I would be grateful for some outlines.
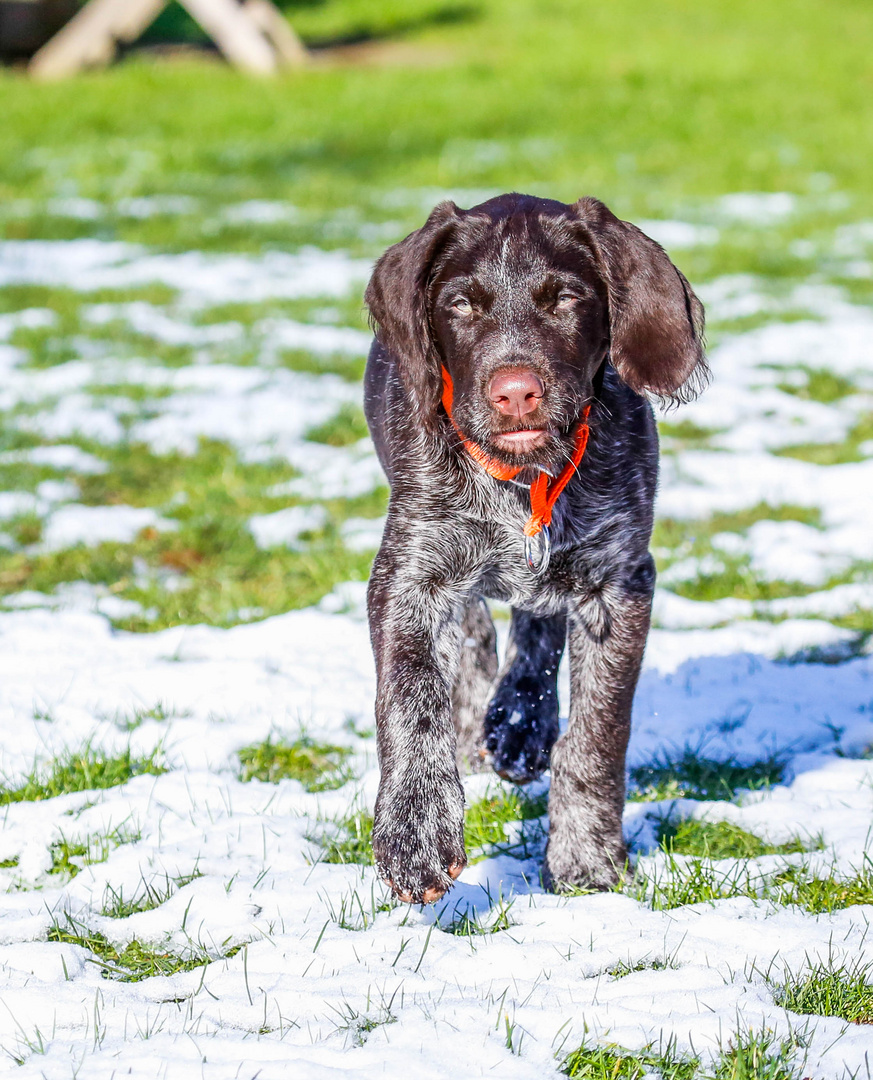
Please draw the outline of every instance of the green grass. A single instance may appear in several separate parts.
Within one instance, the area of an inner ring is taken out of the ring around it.
[[[631,879],[620,885],[619,890],[658,911],[667,911],[679,907],[739,897],[747,897],[758,900],[765,896],[768,880],[748,864],[731,865],[727,870],[709,860],[694,858],[686,860],[668,853],[665,863],[649,868],[637,867]]]
[[[750,1030],[737,1034],[727,1048],[723,1049],[715,1064],[710,1080],[799,1080],[801,1073],[797,1057],[801,1045],[795,1036],[778,1042],[771,1031],[757,1032]]]
[[[187,314],[196,325],[209,325],[235,322],[247,326],[259,323],[263,320],[279,318],[330,325],[348,326],[364,331],[367,327],[366,313],[361,294],[355,290],[345,296],[331,296],[328,301],[309,297],[298,298],[272,297],[263,300],[235,301],[214,304]],[[328,362],[354,364],[361,358],[344,353],[335,355],[325,354]]]
[[[511,911],[514,901],[507,902],[500,898],[481,913],[470,908],[461,911],[454,911],[449,921],[445,923],[438,922],[439,929],[451,935],[468,938],[471,942],[474,938],[492,935],[509,929],[515,924],[511,918]]]
[[[822,878],[808,875],[802,869],[791,868],[776,878],[772,887],[772,895],[778,902],[796,904],[813,914],[827,914],[857,905],[873,905],[873,865],[866,855],[860,866],[855,868],[854,873],[848,877],[833,876]]]
[[[862,415],[843,440],[837,443],[816,443],[800,444],[783,448],[774,452],[779,456],[788,457],[827,466],[861,461],[865,459],[865,454],[860,450],[861,445],[873,439],[873,411]]]
[[[100,932],[91,930],[67,914],[66,926],[56,923],[48,930],[47,941],[74,944],[91,951],[95,963],[100,967],[105,978],[121,982],[137,982],[155,976],[170,976],[202,967],[216,959],[203,951],[199,955],[183,957],[139,941],[135,939],[122,949],[115,948]],[[224,951],[221,958],[229,958],[236,954],[242,946],[234,946]]]
[[[784,760],[776,756],[752,762],[743,762],[735,758],[717,759],[706,756],[687,745],[681,753],[674,756],[664,753],[657,755],[650,763],[634,767],[630,771],[631,787],[627,797],[632,801],[655,801],[673,798],[691,798],[699,800],[733,800],[740,791],[765,789],[782,781],[786,765]]]
[[[540,853],[544,834],[538,819],[546,812],[547,796],[529,798],[520,788],[507,792],[500,792],[477,801],[466,809],[464,829],[465,847],[470,865],[502,853],[524,858]],[[356,863],[368,865],[372,862],[371,841],[373,818],[369,811],[359,811],[322,823],[319,832],[310,837],[322,847],[321,861],[332,863]],[[507,826],[520,825],[515,839],[507,837]]]
[[[547,812],[547,794],[531,798],[520,787],[506,791],[502,790],[476,801],[465,809],[464,837],[469,863],[474,863],[501,853],[527,858],[544,836],[538,820]]]
[[[791,974],[783,981],[774,985],[774,993],[777,1003],[789,1011],[804,1015],[836,1017],[854,1023],[873,1024],[873,983],[870,966],[856,962],[852,964],[819,963],[800,974]]]
[[[713,429],[703,428],[689,420],[667,420],[659,419],[658,430],[662,439],[669,439],[671,444],[682,450],[704,448],[708,447],[710,438],[716,433]]]
[[[737,512],[718,512],[707,518],[688,521],[663,517],[658,519],[653,540],[654,545],[663,544],[669,547],[678,547],[681,542],[688,545],[687,554],[698,554],[703,544],[708,551],[708,542],[714,534],[725,532],[743,532],[759,521],[796,521],[816,527],[822,527],[821,515],[819,509],[791,504],[772,505],[765,503],[758,503],[753,507]]]
[[[408,912],[412,909],[401,903],[386,886],[377,887],[371,880],[369,895],[362,898],[361,893],[354,885],[349,887],[348,891],[338,898],[328,892],[322,893],[322,898],[333,922],[342,929],[358,932],[369,929],[378,915],[402,907]]]
[[[121,731],[130,732],[136,730],[147,722],[165,723],[177,717],[186,717],[191,715],[189,711],[181,711],[159,700],[153,706],[135,708],[129,712],[119,711],[105,718],[111,720]]]
[[[363,412],[358,406],[344,405],[331,419],[322,424],[307,431],[306,438],[312,441],[334,446],[345,446],[353,444],[366,437],[369,432]]]
[[[803,853],[812,850],[820,850],[823,845],[819,837],[807,841],[797,838],[783,844],[769,844],[760,838],[736,825],[726,821],[712,822],[690,819],[676,823],[665,821],[659,829],[659,841],[667,853],[716,859],[737,858],[749,859],[767,855]]]
[[[154,335],[130,325],[122,309],[113,318],[98,322],[88,318],[88,310],[95,304],[122,305],[136,301],[157,307],[171,304],[174,292],[165,286],[158,284],[127,290],[100,289],[80,292],[67,288],[43,286],[9,286],[0,290],[0,309],[18,310],[29,307],[45,308],[55,317],[44,325],[15,327],[10,337],[11,344],[27,353],[25,368],[43,370],[80,358],[83,345],[116,359],[147,359],[169,368],[175,368],[195,362],[203,347],[167,342]],[[239,338],[211,343],[208,347],[210,356],[215,360],[246,364],[254,359],[253,344],[245,334]],[[127,383],[121,383],[116,392],[142,404],[166,395],[166,388],[159,386],[139,386],[131,392]],[[110,390],[100,388],[96,393],[105,394]]]
[[[71,879],[87,866],[105,862],[116,847],[138,841],[141,837],[141,831],[121,825],[97,834],[74,840],[69,839],[61,835],[60,839],[51,845],[52,864],[49,873],[53,875],[64,875]]]
[[[399,219],[398,232],[421,213],[414,200],[385,208],[383,192],[424,186],[539,189],[568,198],[590,190],[619,202],[660,203],[739,190],[806,191],[812,182],[858,193],[860,215],[869,207],[864,164],[873,154],[873,129],[864,109],[869,83],[867,44],[873,34],[873,12],[859,0],[802,0],[787,23],[780,3],[719,0],[703,7],[673,0],[655,9],[641,0],[623,0],[599,11],[563,0],[543,6],[530,0],[482,0],[466,5],[417,0],[383,7],[372,0],[347,0],[338,4],[294,6],[293,21],[313,41],[387,36],[399,46],[390,63],[325,65],[256,84],[214,63],[133,61],[74,82],[34,86],[15,73],[3,75],[4,123],[0,139],[0,197],[42,200],[58,191],[60,175],[77,194],[107,200],[166,192],[190,194],[208,208],[245,198],[287,198],[301,208],[302,223],[254,229],[214,221],[206,231],[198,214],[137,220],[111,215],[100,224],[108,233],[146,242],[169,237],[186,247],[313,240],[332,211],[335,233],[344,241],[342,208],[358,206],[365,221],[376,208]],[[52,221],[43,213],[6,224],[12,236],[35,235]],[[759,245],[758,264],[779,266],[784,257],[772,245]],[[94,224],[66,221],[68,234]]]
[[[640,1080],[654,1072],[664,1080],[692,1080],[697,1075],[700,1064],[698,1059],[679,1055],[672,1044],[663,1049],[657,1050],[651,1046],[635,1052],[613,1044],[603,1046],[583,1045],[566,1057],[561,1066],[561,1073],[575,1080]]]
[[[828,404],[838,401],[857,392],[856,386],[847,378],[826,369],[812,369],[796,368],[797,373],[806,374],[806,380],[803,384],[787,383],[778,384],[779,389],[805,400],[810,400]]]
[[[624,978],[634,973],[650,970],[658,971],[678,968],[678,964],[673,957],[667,957],[663,959],[655,958],[651,959],[647,958],[636,962],[622,961],[608,969],[604,972],[616,979]]]
[[[5,523],[5,531],[9,533],[17,545],[26,546],[37,543],[41,539],[43,526],[42,520],[38,515],[31,513],[17,515]],[[0,589],[7,580],[15,580],[14,569],[4,571],[0,569]],[[4,556],[0,554],[0,561]]]
[[[717,534],[728,533],[742,534],[758,521],[796,521],[818,528],[823,527],[819,509],[788,504],[772,506],[763,502],[753,507],[735,513],[719,512],[707,518],[690,521],[661,518],[656,521],[653,537],[653,549],[660,572],[668,569],[675,562],[691,558],[715,557],[716,567],[711,570],[702,569],[690,579],[671,582],[669,589],[686,598],[699,601],[711,601],[729,597],[753,601],[765,601],[806,594],[821,587],[792,581],[763,578],[752,571],[749,558],[733,556],[712,547],[712,540]],[[679,438],[679,449],[692,449],[701,444],[701,434],[685,439]],[[851,581],[853,571],[844,577]]]
[[[319,834],[309,837],[320,845],[322,849],[318,861],[331,864],[355,864],[370,865],[372,861],[371,841],[373,826],[373,815],[368,811],[358,810],[335,820],[322,823]]]
[[[276,783],[283,779],[296,779],[310,792],[333,790],[345,784],[352,776],[344,763],[351,752],[350,748],[314,741],[305,735],[293,742],[275,741],[271,737],[260,743],[248,746],[237,752],[241,766],[240,779],[246,781],[254,779],[270,783]]]
[[[159,775],[165,771],[160,747],[145,756],[134,756],[129,748],[117,755],[109,755],[87,744],[82,750],[68,752],[45,765],[37,765],[23,783],[16,787],[0,786],[0,806],[16,802],[45,800],[59,795],[98,789],[110,788],[124,783],[136,776],[145,774]]]
[[[751,1030],[738,1033],[720,1053],[710,1070],[703,1071],[699,1058],[678,1054],[673,1043],[662,1050],[651,1046],[635,1052],[613,1044],[600,1046],[584,1045],[566,1057],[561,1066],[561,1073],[576,1080],[639,1080],[654,1073],[663,1080],[692,1080],[699,1076],[701,1080],[798,1080],[800,1074],[797,1056],[802,1047],[796,1037],[778,1041],[770,1031],[757,1032]]]
[[[262,553],[242,522],[216,512],[176,532],[162,534],[145,529],[132,544],[109,542],[92,547],[81,546],[45,555],[12,554],[4,559],[0,552],[0,594],[30,589],[51,594],[59,584],[79,580],[107,586],[113,594],[140,602],[144,612],[114,619],[117,627],[133,631],[151,631],[181,624],[204,623],[225,627],[251,620],[314,605],[338,583],[350,580],[367,580],[372,554],[349,552],[335,527],[331,525],[301,552],[276,547]],[[169,591],[163,583],[168,574],[180,575],[177,588]],[[142,576],[137,567],[145,565],[149,575]]]
[[[294,371],[319,375],[328,374],[336,375],[353,384],[359,384],[362,380],[365,368],[365,359],[357,357],[350,357],[345,354],[325,354],[293,349],[281,350],[277,359],[280,365]]]
[[[116,890],[108,884],[101,911],[102,916],[113,918],[125,918],[131,915],[155,909],[163,904],[181,888],[203,875],[196,867],[190,874],[172,876],[165,874],[163,883],[156,880],[149,881],[142,879],[142,889],[136,891],[132,898],[126,898],[123,889]]]
[[[338,1032],[344,1033],[347,1047],[361,1047],[366,1043],[371,1033],[384,1025],[389,1025],[397,1022],[397,1018],[391,1010],[397,990],[387,1001],[384,994],[380,994],[380,1001],[378,1005],[372,1003],[369,988],[364,1010],[359,1010],[344,999],[340,1006],[330,1005],[331,1010],[336,1014],[335,1026]]]
[[[288,464],[277,459],[265,462],[244,462],[229,444],[203,438],[192,455],[177,451],[157,455],[145,444],[121,442],[110,447],[84,443],[84,448],[104,459],[110,468],[104,473],[80,475],[76,477],[81,489],[81,501],[86,505],[121,504],[139,506],[161,506],[176,503],[173,515],[182,523],[194,521],[205,513],[208,506],[213,506],[215,516],[241,517],[278,508],[289,501],[264,494],[270,487],[293,478],[295,472]]]
[[[794,905],[813,915],[828,914],[857,905],[873,905],[873,865],[868,857],[846,878],[835,873],[826,877],[815,877],[802,862],[763,870],[744,856],[735,856],[736,861],[721,863],[713,856],[685,856],[668,848],[664,860],[657,862],[640,862],[631,877],[619,885],[618,889],[657,910],[670,910],[677,907],[740,897],[779,906]],[[792,855],[803,841],[797,840],[786,846],[789,851],[772,853]],[[811,838],[805,850],[815,849],[819,841]]]
[[[293,470],[283,461],[245,462],[228,444],[203,439],[194,454],[155,454],[142,444],[124,443],[108,448],[78,440],[82,448],[106,460],[110,468],[103,474],[69,474],[79,484],[83,504],[149,506],[178,524],[174,531],[143,530],[131,544],[108,543],[41,554],[0,551],[0,596],[28,589],[51,594],[61,583],[81,580],[109,587],[114,595],[139,602],[146,612],[115,620],[120,628],[136,631],[155,630],[183,623],[204,622],[227,627],[248,619],[247,611],[263,617],[313,605],[341,581],[367,579],[372,555],[347,550],[339,528],[348,516],[381,516],[387,501],[383,488],[354,499],[331,499],[324,502],[329,521],[298,551],[280,545],[265,552],[257,548],[247,523],[251,515],[274,512],[300,500],[268,493],[294,476]],[[41,521],[30,514],[9,525],[19,543],[35,543],[41,532]],[[164,586],[167,575],[177,576],[173,591]]]
[[[733,598],[757,602],[764,602],[805,595],[862,578],[868,568],[864,563],[856,563],[844,573],[834,576],[824,583],[813,586],[795,579],[766,577],[752,570],[749,556],[733,556],[718,550],[715,554],[715,564],[711,569],[703,565],[694,576],[686,580],[671,582],[670,589],[677,594],[691,600],[707,602],[728,598]],[[758,617],[779,621],[761,612]]]

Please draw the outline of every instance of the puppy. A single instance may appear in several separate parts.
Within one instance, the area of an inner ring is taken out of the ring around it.
[[[392,492],[383,540],[373,567],[367,599],[378,680],[376,712],[381,775],[372,844],[378,871],[402,901],[427,903],[442,896],[466,864],[463,836],[464,797],[458,771],[490,764],[501,776],[524,784],[551,767],[550,830],[543,871],[546,888],[610,888],[627,862],[621,828],[631,707],[649,627],[655,572],[649,547],[658,467],[658,439],[649,397],[681,403],[706,384],[702,304],[660,246],[591,197],[572,204],[508,193],[465,211],[446,201],[435,208],[424,226],[381,256],[365,294],[375,334],[365,376],[365,411]],[[499,672],[486,596],[512,605],[508,658]],[[558,739],[557,673],[568,642],[571,692],[568,731]]]

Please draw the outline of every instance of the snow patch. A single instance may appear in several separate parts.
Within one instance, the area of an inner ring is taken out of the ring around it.
[[[119,505],[105,506],[67,505],[53,512],[44,523],[42,540],[38,546],[41,551],[53,552],[81,544],[91,546],[106,542],[131,543],[143,529],[151,528],[163,531],[177,529],[176,523],[160,517],[153,509]]]
[[[322,505],[289,507],[269,514],[252,516],[247,525],[259,548],[266,549],[282,545],[301,551],[305,545],[299,539],[302,533],[319,531],[327,521],[327,513]]]

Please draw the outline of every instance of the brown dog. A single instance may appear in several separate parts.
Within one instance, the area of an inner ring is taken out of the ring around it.
[[[543,874],[545,885],[608,888],[615,883],[627,858],[621,829],[631,706],[648,631],[655,572],[649,548],[657,474],[658,438],[648,397],[688,400],[706,381],[702,305],[660,246],[590,197],[571,205],[512,193],[462,212],[451,202],[439,204],[423,227],[384,253],[365,293],[376,334],[365,377],[365,408],[376,448],[392,488],[387,523],[369,586],[369,613],[378,676],[377,721],[381,776],[372,843],[379,871],[402,900],[428,903],[442,895],[464,867],[463,794],[457,766],[477,768],[487,758],[500,775],[525,783],[551,764],[550,835]],[[510,648],[498,674],[494,632],[483,596],[509,602],[513,610]],[[571,695],[568,732],[558,738],[557,670],[569,638]]]

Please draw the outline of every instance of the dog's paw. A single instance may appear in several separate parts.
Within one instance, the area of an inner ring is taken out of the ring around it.
[[[502,777],[518,784],[525,784],[538,778],[548,767],[550,752],[559,734],[557,697],[552,687],[529,677],[516,680],[505,680],[498,688],[488,707],[485,718],[483,746],[495,772]]]
[[[623,840],[619,835],[608,841],[595,844],[590,841],[579,844],[570,843],[559,834],[549,836],[542,872],[543,886],[549,891],[557,893],[583,891],[606,891],[615,887],[624,877],[628,868],[628,854]]]
[[[463,791],[458,783],[456,792],[423,798],[421,791],[415,799],[407,797],[380,798],[377,802],[372,844],[377,871],[402,902],[430,904],[444,895],[465,867],[466,859],[463,837]]]

